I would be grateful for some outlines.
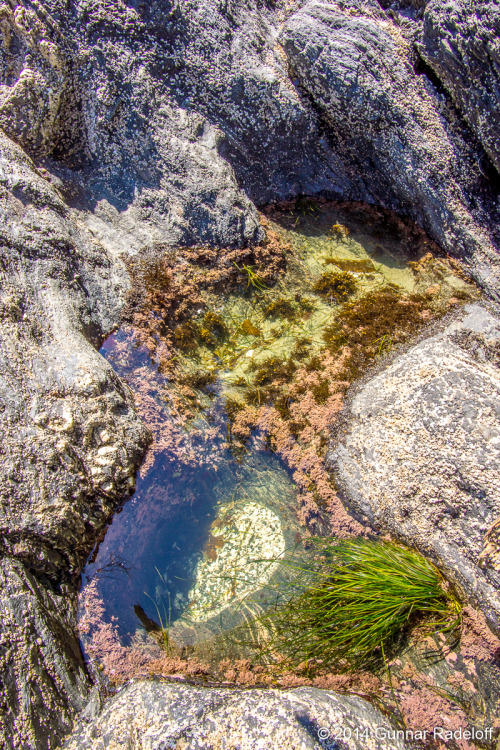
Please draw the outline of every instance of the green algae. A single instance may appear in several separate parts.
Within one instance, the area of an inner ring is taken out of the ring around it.
[[[235,267],[241,272],[246,274],[247,283],[246,290],[247,291],[252,287],[260,291],[267,289],[267,285],[264,280],[262,274],[258,270],[254,270],[254,267],[245,264],[241,267],[234,263]]]

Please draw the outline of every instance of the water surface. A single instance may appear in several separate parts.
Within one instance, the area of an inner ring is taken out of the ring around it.
[[[425,243],[416,250],[396,220],[386,226],[382,217],[370,222],[364,214],[338,208],[318,208],[305,203],[300,210],[274,215],[270,227],[280,236],[287,268],[273,287],[261,282],[258,268],[238,267],[244,278],[239,288],[226,294],[207,291],[204,304],[174,330],[176,349],[166,355],[176,364],[166,377],[159,352],[150,353],[129,325],[110,335],[100,351],[134,391],[139,412],[154,432],[155,443],[141,471],[134,497],[117,513],[85,569],[81,602],[85,608],[85,592],[93,585],[103,607],[100,617],[111,625],[125,647],[145,632],[166,629],[178,647],[203,642],[257,616],[286,592],[287,568],[279,562],[296,552],[297,543],[306,533],[298,506],[317,503],[316,532],[326,529],[333,491],[321,463],[329,428],[339,406],[346,376],[336,366],[353,352],[356,331],[343,330],[337,349],[331,344],[332,332],[369,299],[392,299],[391,305],[421,317],[439,314],[474,292],[449,262],[425,253]],[[387,327],[364,343],[367,360],[372,361],[388,352],[398,332]],[[391,321],[387,311],[375,309],[375,316]],[[333,278],[339,287],[324,285]]]

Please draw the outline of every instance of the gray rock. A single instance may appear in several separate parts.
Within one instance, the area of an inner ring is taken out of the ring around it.
[[[387,16],[376,1],[308,2],[291,16],[283,4],[186,0],[182,3],[159,0],[142,5],[82,0],[67,7],[61,0],[49,0],[42,11],[5,10],[3,17],[8,63],[1,77],[7,107],[4,128],[34,153],[37,147],[13,120],[15,114],[33,125],[30,137],[44,131],[44,153],[51,154],[50,170],[58,172],[71,203],[92,210],[104,200],[129,219],[133,234],[144,240],[186,244],[202,242],[230,245],[252,242],[261,236],[254,204],[324,191],[333,196],[367,200],[399,210],[417,220],[451,254],[468,259],[475,274],[494,292],[498,268],[497,205],[477,162],[478,154],[454,111],[426,78],[414,74],[412,40],[419,35],[420,25],[410,16]],[[31,69],[44,95],[22,95]],[[66,91],[53,105],[42,104],[49,91]],[[74,135],[61,134],[59,124],[65,122]],[[21,106],[7,104],[25,100],[26,114]],[[80,147],[78,163],[74,143]],[[37,110],[29,102],[41,102]]]
[[[496,630],[500,628],[500,575],[498,539],[491,528],[500,516],[500,377],[499,366],[500,318],[476,303],[466,307],[460,318],[450,324],[440,333],[417,344],[362,387],[350,403],[350,420],[345,437],[329,452],[328,461],[353,507],[377,528],[389,532],[430,556],[444,568],[446,572],[483,610]]]
[[[436,0],[432,0],[425,7],[422,41],[418,46],[419,52],[444,85],[464,117],[481,142],[496,168],[500,172],[500,9],[497,3],[490,0],[457,0],[445,3]]]
[[[302,688],[286,691],[253,689],[243,690],[198,687],[155,681],[143,681],[129,684],[107,703],[97,719],[87,724],[82,720],[64,746],[65,750],[112,750],[134,747],[138,737],[144,750],[183,748],[187,750],[210,750],[214,748],[248,750],[274,750],[281,747],[290,750],[371,750],[382,746],[390,750],[402,750],[407,746],[380,711],[359,697],[338,694],[313,688]]]
[[[43,746],[49,748],[57,747],[65,735],[71,730],[74,714],[84,708],[89,688],[89,677],[81,655],[76,629],[74,601],[75,594],[70,595],[68,587],[53,587],[48,580],[41,581],[16,560],[3,556],[0,561],[0,650],[1,660],[0,705],[2,713],[2,731],[0,735],[3,748]]]
[[[280,37],[294,74],[320,113],[350,173],[362,178],[369,201],[406,213],[419,223],[445,250],[467,262],[478,280],[493,295],[497,296],[500,269],[495,228],[488,229],[490,211],[496,214],[497,209],[481,178],[475,153],[448,119],[435,89],[425,77],[415,75],[411,63],[411,47],[400,27],[388,19],[381,9],[354,1],[325,2],[310,0],[286,21]]]
[[[20,149],[0,133],[0,253],[2,261],[2,288],[0,294],[0,548],[2,559],[0,587],[2,605],[0,664],[3,714],[0,736],[6,747],[54,747],[71,725],[71,716],[80,709],[90,685],[75,631],[76,593],[80,571],[96,539],[118,505],[134,490],[136,471],[148,441],[148,433],[135,414],[132,394],[96,350],[105,332],[116,325],[128,279],[123,264],[111,259],[66,206],[58,192]]]
[[[75,91],[71,61],[60,31],[44,10],[39,6],[37,11],[21,4],[1,2],[0,7],[0,24],[3,41],[0,63],[0,128],[33,154],[39,156],[45,156],[62,147],[68,156],[74,156],[81,150],[83,133],[78,99]]]
[[[1,434],[0,535],[3,550],[25,561],[38,572],[58,579],[75,580],[98,533],[119,503],[134,490],[136,469],[147,444],[147,432],[134,413],[132,394],[95,349],[105,331],[116,325],[127,281],[124,267],[112,262],[101,246],[74,220],[55,189],[43,179],[20,149],[1,135],[0,140],[0,178],[3,184],[0,230],[0,243],[5,281],[0,298],[0,335],[2,342],[0,361]]]

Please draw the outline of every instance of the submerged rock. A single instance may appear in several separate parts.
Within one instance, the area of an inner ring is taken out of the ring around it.
[[[346,434],[328,455],[328,461],[353,507],[370,523],[380,530],[388,531],[429,556],[443,566],[447,573],[483,610],[496,630],[500,628],[500,571],[497,527],[500,514],[500,491],[498,480],[500,465],[500,376],[499,365],[500,321],[497,310],[474,304],[466,307],[459,317],[438,334],[424,340],[396,359],[394,363],[366,383],[353,398],[349,408],[349,421]]]
[[[316,750],[341,747],[345,750],[374,750],[382,745],[389,750],[403,750],[408,746],[381,712],[359,697],[342,695],[313,688],[302,688],[286,691],[252,689],[244,691],[225,688],[207,688],[153,681],[131,683],[107,703],[101,713],[87,725],[84,719],[64,746],[66,750],[115,750],[131,747],[139,736],[143,750],[163,748],[183,748],[187,750],[210,750],[214,748],[239,748],[243,750],[274,750],[281,747],[291,750]]]
[[[194,584],[189,594],[189,619],[193,621],[204,621],[222,612],[234,597],[241,600],[268,583],[279,565],[278,560],[285,550],[285,540],[279,516],[261,503],[248,501],[233,509],[229,507],[218,518],[220,525],[217,530],[218,535],[210,534],[204,557],[197,565]]]

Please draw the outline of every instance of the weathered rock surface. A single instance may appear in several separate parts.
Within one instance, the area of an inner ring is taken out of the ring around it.
[[[2,614],[0,621],[0,700],[5,713],[0,735],[6,747],[54,747],[71,725],[71,715],[81,707],[91,681],[83,665],[75,627],[76,592],[80,570],[101,529],[117,507],[134,489],[135,473],[148,441],[147,432],[135,414],[132,394],[95,349],[105,332],[116,323],[127,278],[123,264],[114,263],[70,213],[57,190],[46,180],[20,148],[0,134],[0,252],[2,257],[0,304],[0,551],[3,557],[1,582]]]
[[[82,125],[72,73],[71,60],[58,27],[39,5],[33,9],[27,5],[15,3],[0,3],[0,29],[2,37],[2,54],[0,58],[0,128],[33,154],[39,156],[46,156],[61,147],[67,155],[76,155],[82,148]]]
[[[488,195],[477,164],[477,155],[449,120],[436,90],[425,77],[415,75],[411,62],[411,49],[401,28],[396,25],[373,3],[362,9],[359,2],[326,2],[310,0],[286,21],[280,38],[300,85],[307,93],[329,128],[336,146],[351,174],[362,177],[368,200],[408,214],[429,232],[446,251],[467,261],[476,277],[492,294],[497,295],[500,266],[496,246],[495,231],[487,232],[489,214],[498,211],[492,195]]]
[[[0,233],[3,268],[0,332],[2,339],[1,359],[2,433],[1,539],[4,551],[28,562],[38,573],[70,580],[77,576],[99,529],[117,505],[134,487],[135,471],[147,441],[146,431],[134,413],[132,395],[95,349],[105,332],[116,324],[126,281],[125,268],[113,263],[91,236],[72,218],[56,190],[43,179],[20,149],[1,135],[0,167],[3,186]]]
[[[350,421],[346,436],[329,453],[328,460],[352,505],[376,527],[392,533],[438,561],[471,598],[478,602],[496,630],[500,628],[500,573],[497,522],[500,515],[500,489],[498,481],[500,466],[500,318],[479,304],[466,307],[460,318],[433,337],[424,340],[363,386],[350,405]]]
[[[500,9],[497,3],[486,0],[457,0],[453,2],[443,3],[438,0],[432,0],[426,6],[424,16],[424,27],[422,40],[418,47],[420,53],[437,75],[450,94],[466,120],[481,142],[496,168],[500,170]]]
[[[261,235],[254,205],[324,191],[339,197],[368,200],[402,212],[417,220],[450,253],[467,259],[477,277],[494,293],[498,274],[497,203],[477,160],[484,154],[451,105],[425,77],[414,74],[412,41],[423,36],[418,15],[387,15],[376,1],[346,0],[336,3],[306,2],[296,13],[279,4],[185,0],[182,4],[161,0],[146,4],[102,3],[82,0],[67,7],[61,0],[49,0],[43,7],[13,2],[3,10],[5,60],[3,73],[4,129],[32,152],[52,155],[51,170],[58,171],[69,199],[90,210],[105,200],[127,219],[129,232],[145,241],[188,243],[203,241],[227,245],[253,241]],[[494,13],[484,8],[484,26],[494,27]],[[464,81],[464,93],[473,88]]]
[[[83,661],[76,632],[75,611],[75,593],[67,586],[53,586],[48,579],[41,579],[20,562],[10,557],[2,556],[0,563],[0,655],[2,667],[0,704],[2,713],[2,747],[32,747],[35,741],[45,747],[52,748],[58,745],[61,738],[71,730],[74,714],[84,708],[89,688],[89,677]]]
[[[403,750],[407,745],[400,739],[393,739],[394,729],[383,714],[361,698],[333,693],[313,688],[302,688],[286,691],[250,689],[245,691],[230,689],[187,686],[155,681],[131,683],[107,703],[99,716],[87,726],[82,720],[64,747],[68,750],[111,750],[134,747],[139,737],[142,750],[156,750],[181,747],[187,750],[205,750],[238,748],[242,750],[274,750],[281,747],[290,750],[319,750],[323,748],[341,748],[345,750],[371,750],[380,747],[380,741],[387,750]]]

